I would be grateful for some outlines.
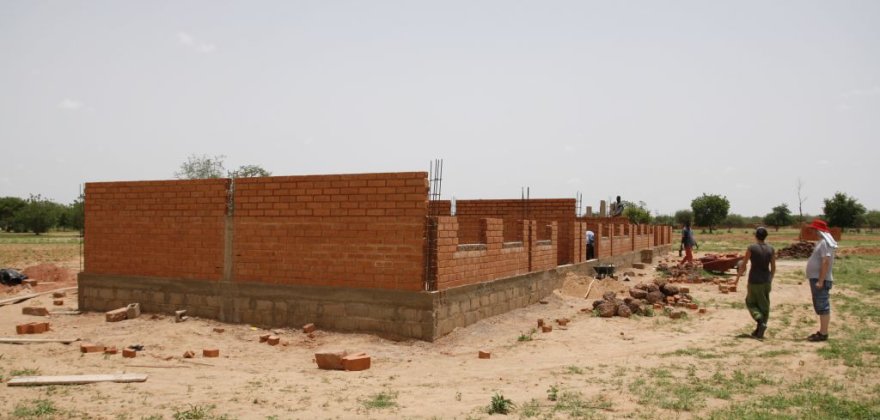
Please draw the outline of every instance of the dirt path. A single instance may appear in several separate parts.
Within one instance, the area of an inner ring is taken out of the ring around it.
[[[533,407],[546,413],[553,403],[547,400],[548,389],[577,394],[586,407],[601,416],[690,417],[691,412],[646,407],[644,398],[662,398],[644,393],[663,371],[673,376],[689,374],[693,382],[738,370],[787,381],[808,377],[825,369],[843,374],[841,366],[818,357],[814,345],[801,339],[815,327],[808,308],[809,292],[795,275],[804,263],[782,261],[772,297],[773,307],[768,339],[762,342],[738,337],[754,327],[746,311],[736,307],[745,297],[745,286],[733,294],[720,294],[712,284],[690,285],[692,295],[710,309],[707,314],[676,320],[664,317],[600,318],[578,311],[591,303],[582,297],[591,278],[575,277],[544,303],[484,320],[430,343],[416,341],[394,342],[363,334],[346,334],[318,331],[313,338],[291,329],[276,330],[290,345],[273,347],[257,341],[264,331],[244,325],[228,325],[199,318],[176,324],[171,316],[142,318],[107,324],[100,313],[50,317],[51,331],[39,337],[76,337],[119,347],[138,343],[146,346],[136,359],[80,353],[77,345],[0,345],[4,377],[17,370],[35,369],[44,375],[134,372],[150,374],[148,382],[135,384],[99,384],[61,387],[19,388],[0,386],[0,415],[12,412],[22,402],[39,398],[48,400],[67,417],[87,415],[97,419],[171,417],[175,412],[215,404],[214,413],[239,418],[348,418],[359,416],[374,418],[486,418],[484,409],[497,391],[521,406],[534,399]],[[312,353],[321,347],[365,351],[373,357],[371,370],[359,372],[317,370]],[[20,314],[22,305],[52,307],[51,295],[0,309],[0,335],[13,337],[16,324],[40,319]],[[562,317],[572,319],[567,328],[555,327],[552,333],[534,333],[531,341],[517,341],[521,335],[527,336],[539,317],[550,321]],[[655,273],[650,268],[626,284],[612,280],[596,283],[592,296],[651,279]],[[386,408],[366,408],[382,392],[397,406]],[[729,400],[710,398],[700,410],[709,410],[730,404]],[[202,359],[201,348],[219,347],[221,358]],[[186,350],[198,352],[193,364],[181,359]],[[478,349],[492,352],[491,360],[477,359]],[[759,358],[754,355],[769,352],[776,356]],[[67,306],[74,309],[75,299],[69,296]],[[226,328],[224,333],[213,332],[214,327]],[[876,386],[877,379],[863,379]]]

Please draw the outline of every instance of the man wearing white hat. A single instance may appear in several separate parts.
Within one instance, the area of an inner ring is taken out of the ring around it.
[[[819,318],[819,331],[811,335],[807,339],[812,342],[827,341],[831,309],[829,295],[833,282],[832,270],[835,256],[835,251],[838,245],[832,236],[825,221],[815,218],[809,227],[815,229],[819,238],[812,253],[807,262],[806,270],[806,276],[809,282],[814,309]]]

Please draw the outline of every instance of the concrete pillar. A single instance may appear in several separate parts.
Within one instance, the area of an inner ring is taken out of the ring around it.
[[[606,202],[603,200],[601,200],[600,203],[600,212],[599,217],[606,217]]]

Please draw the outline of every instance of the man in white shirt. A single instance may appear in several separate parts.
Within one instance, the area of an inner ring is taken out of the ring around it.
[[[809,227],[816,230],[819,238],[811,255],[808,260],[805,272],[809,283],[814,310],[819,317],[819,331],[811,335],[807,339],[812,342],[826,341],[828,337],[828,330],[830,322],[830,291],[833,285],[833,277],[832,272],[837,244],[831,235],[826,222],[816,218]]]
[[[595,241],[595,234],[591,230],[587,230],[585,235],[586,245],[586,260],[590,260],[595,258],[595,253],[594,249]]]

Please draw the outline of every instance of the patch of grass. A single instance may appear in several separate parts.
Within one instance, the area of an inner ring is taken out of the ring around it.
[[[227,420],[231,418],[226,415],[218,415],[214,414],[215,405],[189,405],[189,408],[185,410],[176,410],[173,416],[173,420]]]
[[[551,401],[557,401],[558,397],[558,388],[556,385],[552,385],[548,388],[547,393],[547,399]]]
[[[833,268],[834,282],[837,285],[853,286],[864,291],[880,291],[880,273],[876,272],[871,272],[871,270],[880,267],[880,256],[849,255],[844,259],[836,260]]]
[[[704,379],[697,377],[697,366],[690,365],[683,374],[679,371],[673,372],[665,368],[657,368],[650,370],[648,378],[639,378],[629,385],[629,389],[638,399],[639,404],[646,405],[651,405],[670,410],[692,412],[705,407],[707,397],[730,400],[735,395],[749,395],[755,392],[756,388],[762,385],[771,385],[776,382],[760,373],[735,370],[729,374],[720,368],[710,378]]]
[[[680,349],[673,352],[664,353],[660,355],[661,357],[682,356],[688,356],[695,357],[699,359],[713,359],[723,357],[718,354],[705,349],[695,348],[687,348],[685,349]]]
[[[536,417],[542,414],[542,411],[540,403],[537,399],[533,399],[528,402],[524,404],[520,407],[519,412],[520,416],[527,418]]]
[[[577,366],[573,365],[566,367],[566,369],[565,373],[572,374],[576,374],[580,375],[584,373],[583,369]]]
[[[11,415],[17,418],[35,418],[52,417],[59,411],[51,400],[43,399],[34,399],[17,404]]]
[[[487,408],[487,413],[491,415],[492,414],[507,414],[514,409],[515,409],[516,405],[509,399],[504,398],[501,393],[495,393],[491,399],[490,404]]]
[[[709,414],[708,418],[721,420],[726,419],[766,419],[773,418],[796,419],[867,419],[880,418],[880,399],[875,398],[868,400],[856,400],[839,397],[820,389],[812,389],[808,391],[794,392],[781,392],[775,395],[765,396],[755,400],[751,400],[733,404],[724,409],[718,410]]]
[[[561,412],[565,413],[571,418],[591,418],[596,417],[595,410],[605,410],[611,408],[612,404],[601,396],[589,401],[585,401],[581,392],[570,392],[566,391],[561,394],[553,409],[554,412]]]
[[[771,350],[764,352],[758,354],[758,357],[763,358],[769,358],[783,356],[792,355],[797,353],[796,351],[787,349],[780,349],[776,350]]]
[[[827,359],[841,359],[846,367],[880,367],[880,342],[878,342],[878,334],[880,334],[880,329],[868,327],[864,325],[857,329],[845,326],[837,330],[839,335],[832,337],[827,343],[827,345],[821,347],[817,350],[818,354]]]
[[[381,391],[383,392],[371,395],[361,403],[367,409],[383,409],[397,407],[398,405],[396,401],[399,394],[396,392]]]
[[[517,340],[519,342],[533,341],[533,335],[538,331],[534,328],[532,328],[529,332],[528,334],[524,333],[521,333]]]
[[[32,376],[39,375],[40,371],[36,368],[31,368],[33,369],[20,369],[14,370],[9,372],[9,375],[13,377],[16,376]]]

